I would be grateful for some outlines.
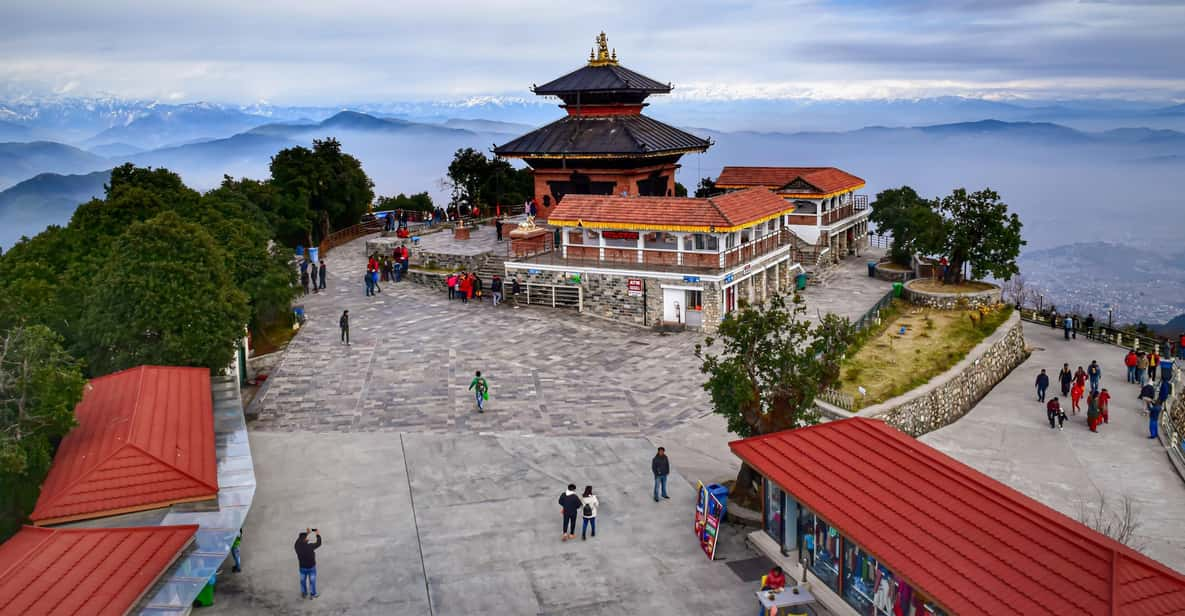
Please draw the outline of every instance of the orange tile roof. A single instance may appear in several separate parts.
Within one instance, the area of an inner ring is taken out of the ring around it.
[[[119,616],[129,613],[192,541],[198,525],[88,529],[49,529],[26,526],[0,547],[0,613],[27,616]]]
[[[723,194],[710,198],[664,197],[634,197],[570,194],[565,196],[549,215],[548,223],[557,226],[575,226],[580,223],[589,228],[610,228],[682,231],[709,231],[713,226],[718,231],[730,231],[762,222],[794,209],[783,199],[763,187]]]
[[[209,370],[200,368],[142,366],[91,380],[75,412],[78,425],[62,441],[31,517],[38,526],[162,507],[175,503],[215,498],[218,491],[212,403]]]
[[[854,190],[866,185],[864,180],[837,168],[831,167],[751,167],[725,166],[716,180],[716,186],[723,188],[735,188],[761,186],[778,191],[795,180],[800,179],[818,190],[812,191],[795,190],[793,194],[809,194],[817,192],[820,196]]]
[[[876,420],[856,418],[730,442],[732,452],[899,575],[934,600],[948,613],[966,616],[1012,614],[1059,616],[1069,614],[1156,616],[1185,613],[1185,576],[1131,549]]]

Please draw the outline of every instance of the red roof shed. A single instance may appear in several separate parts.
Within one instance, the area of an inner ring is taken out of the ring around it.
[[[69,615],[112,616],[128,614],[192,541],[198,525],[141,527],[98,529],[49,529],[26,526],[0,547],[0,613],[27,616]]]
[[[175,503],[214,499],[218,491],[212,403],[209,372],[203,368],[142,366],[91,380],[75,412],[78,424],[62,442],[30,518],[40,526],[164,507]]]
[[[731,188],[764,187],[792,196],[817,197],[821,198],[861,188],[865,185],[865,180],[834,167],[753,167],[725,166],[715,182],[716,188]]]
[[[710,231],[729,232],[769,220],[794,209],[785,200],[764,188],[755,188],[704,198],[598,195],[569,194],[552,211],[548,223],[555,226],[580,226],[588,228],[687,231]]]
[[[933,598],[946,612],[963,616],[1010,614],[1043,615],[1089,614],[1096,615],[1154,616],[1185,613],[1185,576],[876,420],[855,418],[731,442],[730,447],[739,457],[916,588]]]

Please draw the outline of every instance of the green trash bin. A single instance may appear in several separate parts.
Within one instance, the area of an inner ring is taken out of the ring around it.
[[[214,601],[214,591],[216,580],[216,574],[211,576],[208,582],[199,593],[195,599],[193,605],[195,607],[208,607],[213,605]]]
[[[804,272],[796,275],[795,279],[796,289],[799,290],[804,290],[807,285],[808,275]]]
[[[903,293],[903,289],[904,285],[900,282],[893,282],[893,297],[901,297]]]

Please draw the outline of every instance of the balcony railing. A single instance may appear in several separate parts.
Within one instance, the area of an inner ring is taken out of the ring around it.
[[[677,250],[615,246],[605,246],[577,243],[569,244],[565,258],[561,246],[554,245],[550,235],[540,237],[540,241],[530,243],[510,242],[507,248],[506,260],[519,262],[589,267],[612,267],[656,271],[715,273],[734,268],[785,246],[792,245],[789,231],[783,231],[722,251],[685,251],[681,253]]]
[[[796,212],[789,215],[790,224],[807,225],[817,225],[821,226],[830,225],[855,215],[869,208],[867,195],[853,195],[852,200],[846,204],[823,213],[806,212],[800,213]]]

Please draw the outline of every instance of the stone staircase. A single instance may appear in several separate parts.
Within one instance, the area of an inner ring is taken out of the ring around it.
[[[501,277],[505,280],[507,278],[504,264],[506,260],[504,256],[491,253],[486,258],[476,272],[486,286],[495,274]]]

